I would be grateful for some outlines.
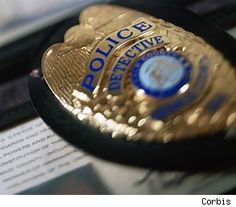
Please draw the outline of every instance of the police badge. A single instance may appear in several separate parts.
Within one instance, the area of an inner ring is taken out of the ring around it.
[[[236,123],[236,97],[234,93],[236,86],[235,68],[229,60],[225,58],[223,54],[199,36],[196,35],[160,18],[135,10],[119,6],[101,4],[89,7],[82,11],[79,18],[79,24],[68,29],[65,34],[63,43],[53,44],[44,54],[42,60],[42,67],[43,77],[51,91],[59,103],[60,107],[73,117],[73,121],[82,126],[89,126],[88,131],[73,134],[74,128],[70,130],[71,136],[78,136],[70,141],[84,147],[81,143],[88,142],[89,136],[96,136],[96,142],[91,142],[85,146],[86,150],[93,147],[87,147],[100,142],[102,136],[107,143],[114,142],[129,146],[131,144],[131,148],[127,147],[127,151],[132,148],[130,158],[123,154],[119,157],[115,156],[118,161],[124,157],[128,162],[137,159],[145,154],[147,161],[141,161],[153,165],[153,161],[149,157],[158,156],[156,147],[165,146],[167,151],[184,143],[186,147],[191,142],[197,149],[201,149],[202,144],[206,146],[212,141],[222,146],[224,139],[212,138],[226,133]],[[64,129],[61,134],[66,138],[68,129]],[[63,122],[64,117],[58,118],[54,122]],[[110,153],[99,152],[110,158]],[[88,132],[94,130],[94,134],[83,135]],[[102,146],[107,150],[110,146],[106,144]],[[125,148],[119,151],[119,153],[125,152]],[[132,154],[133,147],[137,152]],[[81,136],[88,136],[81,140]],[[93,154],[96,150],[90,150]]]

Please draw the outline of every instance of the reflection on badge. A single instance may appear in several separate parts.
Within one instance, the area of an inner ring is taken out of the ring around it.
[[[191,138],[206,134],[212,134],[226,130],[234,125],[236,117],[236,98],[234,93],[236,89],[235,72],[233,66],[216,50],[202,39],[172,24],[140,12],[122,7],[107,5],[95,5],[84,10],[80,16],[80,24],[69,29],[65,34],[64,43],[54,45],[45,52],[42,63],[43,74],[46,81],[51,90],[64,107],[72,113],[81,121],[99,129],[103,133],[109,133],[115,138],[125,138],[129,140],[160,141],[166,142]]]

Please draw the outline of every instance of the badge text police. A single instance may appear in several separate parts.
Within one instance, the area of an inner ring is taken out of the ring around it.
[[[115,51],[117,47],[137,37],[139,37],[156,28],[156,25],[152,22],[143,18],[128,27],[123,28],[118,31],[113,33],[99,43],[93,54],[90,62],[89,63],[87,72],[83,78],[81,85],[84,90],[87,94],[92,94],[99,83],[100,82],[106,67],[108,57]]]

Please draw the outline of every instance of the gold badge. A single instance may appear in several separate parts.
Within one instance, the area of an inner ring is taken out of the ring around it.
[[[223,56],[223,55],[199,37],[172,24],[143,13],[123,7],[108,5],[95,5],[84,10],[81,14],[79,20],[80,24],[69,29],[65,34],[64,42],[52,46],[45,52],[42,62],[43,75],[51,90],[64,107],[81,121],[99,129],[103,133],[109,133],[115,138],[124,137],[129,140],[161,141],[165,142],[190,138],[206,134],[211,134],[226,130],[234,124],[236,117],[236,98],[234,94],[236,87],[236,81],[234,68]]]

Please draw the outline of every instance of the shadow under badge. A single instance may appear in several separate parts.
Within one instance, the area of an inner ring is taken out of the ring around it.
[[[87,8],[80,13],[80,24],[69,28],[65,34],[63,43],[53,45],[57,32],[43,47],[36,62],[42,58],[42,66],[35,64],[39,68],[32,71],[29,83],[29,89],[33,104],[42,118],[54,131],[74,145],[102,158],[123,163],[164,170],[191,170],[196,169],[213,170],[233,166],[236,160],[236,142],[232,139],[226,139],[225,134],[235,126],[236,112],[236,97],[233,92],[236,87],[235,67],[236,61],[233,55],[236,49],[236,43],[233,38],[195,14],[183,9],[146,1],[144,6],[141,1],[132,2],[116,1],[114,5],[107,4],[95,5]]]

